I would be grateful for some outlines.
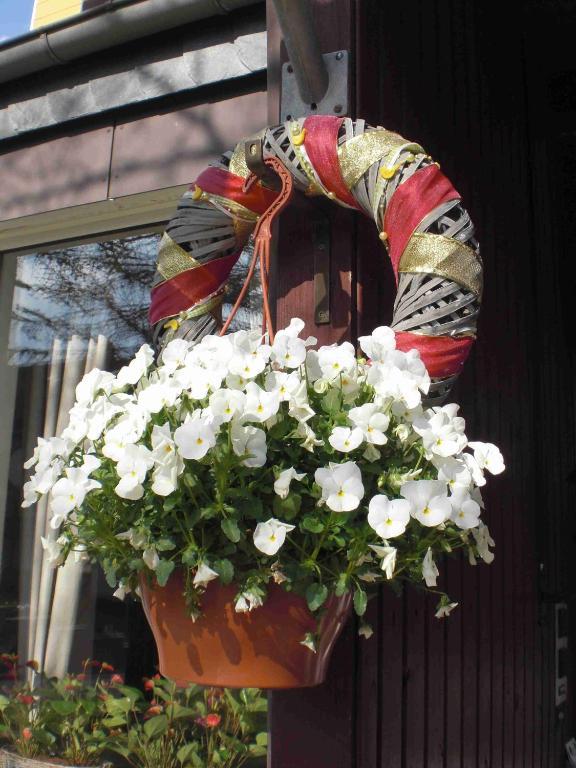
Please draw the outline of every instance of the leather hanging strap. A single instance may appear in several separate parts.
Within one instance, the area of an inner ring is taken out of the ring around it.
[[[228,317],[221,330],[220,335],[225,334],[244,299],[249,287],[257,265],[259,262],[263,301],[263,330],[268,332],[270,343],[275,339],[269,300],[270,247],[272,234],[272,225],[275,219],[288,204],[293,194],[293,182],[292,175],[280,160],[274,157],[264,158],[263,162],[277,174],[281,182],[281,189],[274,201],[261,215],[255,227],[254,234],[255,247],[246,278],[235,303]],[[247,191],[260,180],[255,174],[251,173],[246,180],[243,191]]]

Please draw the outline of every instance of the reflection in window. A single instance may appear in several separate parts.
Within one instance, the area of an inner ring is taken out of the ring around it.
[[[12,365],[34,365],[54,362],[54,342],[58,339],[62,342],[78,336],[80,347],[84,349],[91,338],[105,337],[108,343],[109,365],[117,369],[143,343],[149,339],[147,314],[159,236],[153,235],[76,246],[47,253],[38,253],[18,257],[9,343],[9,360]],[[66,344],[59,344],[57,353],[62,355]]]

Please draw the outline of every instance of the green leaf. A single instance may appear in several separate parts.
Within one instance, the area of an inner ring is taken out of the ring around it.
[[[339,412],[341,407],[341,395],[339,389],[331,388],[321,400],[323,410],[333,416]]]
[[[175,563],[170,560],[160,560],[157,567],[155,572],[158,585],[162,587],[166,585],[167,582],[175,567]]]
[[[76,709],[77,705],[74,701],[58,700],[53,700],[49,702],[51,707],[57,714],[65,717],[71,715]]]
[[[115,688],[133,703],[138,702],[143,696],[141,691],[135,688],[129,686],[121,685],[116,685]]]
[[[198,554],[195,549],[187,548],[183,553],[181,557],[183,564],[193,567],[197,564],[198,558]]]
[[[158,551],[167,551],[175,549],[176,545],[172,539],[166,537],[156,541],[155,546]]]
[[[234,577],[234,567],[231,561],[225,558],[216,561],[212,564],[213,568],[218,574],[223,584],[230,584]]]
[[[273,504],[273,510],[275,515],[282,520],[289,520],[293,519],[297,516],[301,509],[302,499],[300,495],[296,493],[290,493],[285,499],[281,499],[279,496],[275,496]]]
[[[194,753],[197,753],[197,744],[193,742],[181,746],[177,753],[177,758],[179,762],[183,764],[188,762],[191,760]]]
[[[353,601],[355,611],[358,616],[363,616],[366,611],[367,605],[367,594],[363,589],[358,588],[355,592]]]
[[[116,566],[108,559],[104,559],[102,562],[102,566],[107,583],[112,588],[116,587],[117,583]]]
[[[239,527],[237,521],[230,518],[226,518],[221,521],[221,526],[222,530],[229,540],[234,543],[238,543],[241,536]]]
[[[167,717],[164,715],[158,715],[148,720],[144,725],[144,734],[150,739],[154,739],[164,734],[168,729],[169,722]]]
[[[267,746],[268,744],[268,733],[266,732],[262,732],[257,734],[256,739],[256,744],[259,746]]]
[[[314,516],[310,515],[303,518],[301,522],[301,528],[306,531],[313,533],[321,533],[324,529],[324,523],[318,518]]]
[[[321,607],[327,598],[328,594],[328,590],[325,585],[317,584],[311,584],[306,591],[306,597],[308,605],[311,611],[314,611]]]
[[[10,704],[10,700],[5,696],[4,695],[0,695],[0,711],[3,711]]]
[[[346,575],[347,574],[343,573],[339,575],[335,588],[335,595],[339,597],[345,594],[348,590],[348,580]]]

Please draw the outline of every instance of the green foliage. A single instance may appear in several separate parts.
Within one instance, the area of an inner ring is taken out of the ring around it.
[[[106,754],[114,753],[132,768],[238,768],[248,763],[253,768],[263,768],[267,750],[266,718],[267,700],[258,689],[225,690],[195,686],[180,688],[171,680],[157,676],[145,681],[145,692],[125,685],[109,667],[86,661],[82,675],[69,675],[60,680],[35,672],[36,685],[15,682],[0,695],[0,740],[20,755],[53,759],[70,766],[96,766],[102,763]],[[3,654],[0,658],[14,675],[19,668],[13,656],[8,664]],[[96,677],[89,681],[96,668]]]

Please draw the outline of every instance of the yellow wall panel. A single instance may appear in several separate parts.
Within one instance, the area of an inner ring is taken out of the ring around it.
[[[35,29],[47,25],[76,14],[80,13],[82,9],[82,0],[36,0],[34,7],[31,29]]]

